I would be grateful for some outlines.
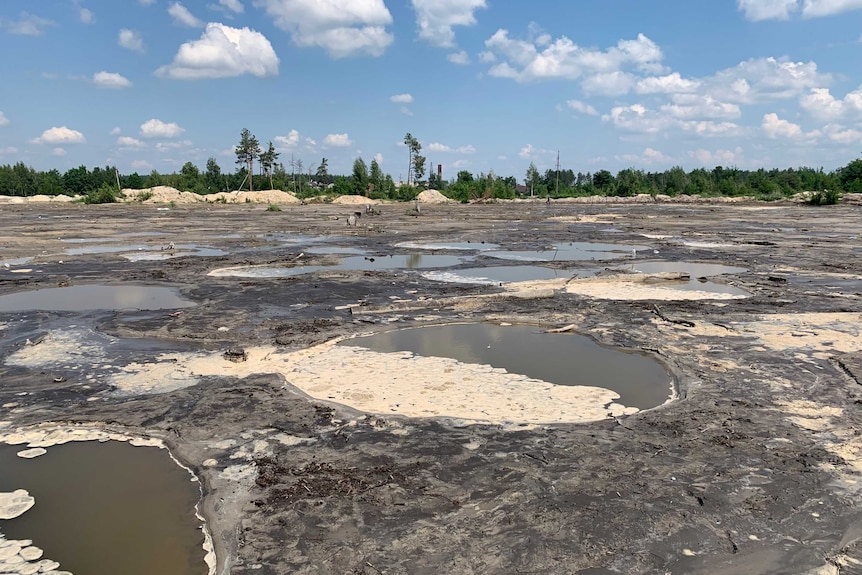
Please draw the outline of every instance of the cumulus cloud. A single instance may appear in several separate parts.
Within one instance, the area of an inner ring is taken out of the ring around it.
[[[33,143],[42,144],[66,144],[85,143],[85,136],[80,132],[63,126],[61,127],[53,127],[44,131],[41,136],[32,140]]]
[[[145,49],[141,36],[137,31],[125,28],[120,30],[118,37],[118,45],[126,49],[142,53],[146,50]]]
[[[620,159],[633,164],[666,164],[672,162],[673,158],[661,152],[650,147],[647,147],[640,155],[636,154],[628,154],[617,157]]]
[[[276,136],[275,140],[281,147],[289,149],[295,149],[300,141],[300,134],[296,129],[291,129],[287,136]]]
[[[487,72],[493,76],[513,79],[519,82],[558,78],[576,79],[586,75],[605,75],[623,71],[626,66],[642,71],[655,73],[663,70],[662,61],[664,57],[660,48],[651,40],[641,33],[635,40],[620,40],[617,45],[605,50],[583,48],[564,36],[552,41],[546,34],[533,41],[511,39],[507,30],[501,29],[485,42],[486,52],[482,57],[483,61],[497,62]],[[602,82],[601,78],[593,81],[598,85]]]
[[[128,79],[117,73],[110,73],[106,71],[102,71],[94,74],[93,79],[92,79],[95,85],[100,88],[118,89],[131,87],[132,83]]]
[[[175,2],[169,6],[168,11],[175,24],[191,27],[203,27],[204,23],[196,17],[186,8],[179,2]]]
[[[145,146],[146,144],[140,140],[132,137],[126,136],[122,136],[117,139],[117,146],[125,148],[140,148]]]
[[[803,0],[802,14],[806,17],[819,17],[830,16],[850,11],[862,9],[862,0]]]
[[[0,147],[0,156],[4,155],[15,154],[19,151],[16,147],[10,147],[12,146],[8,147]]]
[[[414,102],[414,99],[412,95],[408,93],[401,94],[397,94],[390,97],[390,100],[395,103],[409,104]]]
[[[619,71],[597,74],[585,78],[582,83],[582,88],[587,95],[599,95],[612,97],[619,96],[626,94],[632,89],[637,80],[634,75],[626,72]]]
[[[785,20],[798,13],[807,18],[825,17],[862,9],[862,0],[738,0],[738,8],[743,11],[747,20],[758,21],[773,19]]]
[[[10,121],[9,120],[1,110],[0,113],[0,126],[5,126],[9,125]]]
[[[18,20],[11,20],[0,18],[0,28],[5,29],[11,34],[20,35],[39,36],[45,33],[47,28],[56,24],[51,20],[30,14],[26,12],[21,12]]]
[[[80,5],[79,1],[75,0],[73,4],[78,13],[78,17],[80,22],[86,24],[91,24],[95,22],[95,16],[92,11]]]
[[[64,148],[60,147],[56,147],[51,151],[52,155],[60,157],[67,155],[67,151]]]
[[[774,139],[781,138],[794,139],[803,136],[802,127],[786,120],[780,119],[776,113],[768,113],[763,116],[761,127],[767,137]]]
[[[741,108],[735,104],[719,102],[709,95],[695,94],[675,94],[672,98],[673,103],[662,106],[661,110],[676,118],[687,120],[700,118],[723,119],[735,119],[741,117]]]
[[[593,116],[597,116],[598,114],[597,110],[592,106],[584,102],[577,100],[573,99],[566,102],[567,107],[572,110],[581,114],[589,115]]]
[[[640,79],[636,84],[635,91],[640,94],[673,93],[682,93],[695,91],[701,84],[699,81],[682,78],[679,73],[675,72],[670,74],[662,76],[653,76]]]
[[[114,127],[109,133],[109,135],[116,136],[120,135],[121,134],[121,130],[120,127]]]
[[[324,145],[331,147],[347,147],[353,144],[349,137],[347,133],[342,134],[331,134],[327,135],[324,139]]]
[[[613,124],[616,128],[626,131],[645,134],[654,134],[672,129],[676,129],[704,137],[710,137],[740,135],[743,131],[740,126],[732,122],[717,122],[710,120],[692,120],[675,117],[666,110],[657,111],[648,108],[641,104],[634,104],[629,106],[619,106],[612,108],[610,112],[602,117],[603,121]]]
[[[862,143],[862,131],[851,128],[847,128],[839,124],[828,124],[822,130],[825,135],[831,140],[838,143],[847,145],[852,144]]]
[[[151,170],[153,166],[148,161],[144,160],[135,160],[131,162],[132,167],[138,170],[147,171]]]
[[[393,41],[393,35],[385,29],[392,23],[392,17],[383,0],[256,0],[255,5],[262,8],[280,29],[287,31],[298,46],[324,48],[332,58],[340,58],[360,54],[380,56]]]
[[[800,99],[800,107],[814,117],[821,120],[832,121],[844,118],[862,119],[862,85],[854,91],[847,93],[842,100],[836,99],[827,88],[815,88]]]
[[[454,152],[464,154],[470,154],[475,153],[476,149],[473,145],[466,145],[455,148],[436,142],[434,142],[427,145],[427,150],[431,152],[441,152],[439,153]]]
[[[218,23],[209,23],[199,40],[188,42],[181,45],[171,64],[158,69],[157,74],[164,77],[187,80],[194,79],[235,77],[245,74],[261,77],[278,75],[279,60],[268,39],[262,34],[246,27],[240,29],[234,28]]]
[[[470,65],[470,60],[469,56],[466,51],[462,50],[457,52],[451,53],[447,55],[447,60],[452,63],[458,65]]]
[[[383,164],[384,160],[384,156],[380,153],[376,153],[373,158],[378,164]]]
[[[149,6],[155,3],[156,0],[138,0],[138,3],[143,6]]]
[[[476,24],[475,11],[487,7],[486,0],[412,0],[412,4],[416,14],[417,24],[419,28],[419,37],[433,45],[441,47],[454,47],[455,41],[454,26],[470,26]]]
[[[815,62],[794,62],[787,59],[769,58],[755,58],[744,61],[732,68],[725,69],[708,78],[703,79],[704,90],[719,100],[743,104],[751,104],[796,97],[813,88],[827,84],[831,78],[828,74],[820,74]]]
[[[236,14],[242,14],[244,11],[244,5],[238,0],[219,0],[219,7]]]
[[[154,118],[147,121],[140,126],[140,133],[143,138],[176,138],[186,131],[177,124],[173,122],[167,123]]]

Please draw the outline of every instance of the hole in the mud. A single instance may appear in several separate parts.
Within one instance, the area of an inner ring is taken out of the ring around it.
[[[200,496],[198,484],[190,481],[189,473],[171,460],[165,450],[152,447],[135,447],[125,443],[112,441],[106,443],[88,442],[70,443],[48,448],[47,453],[31,460],[15,456],[24,446],[0,445],[0,493],[24,489],[35,499],[35,505],[16,518],[0,522],[0,530],[7,540],[32,540],[32,545],[44,551],[40,557],[14,566],[11,573],[33,573],[31,565],[43,561],[60,563],[57,568],[77,574],[96,573],[123,573],[127,575],[203,575],[207,573],[203,548],[204,539],[200,520],[195,517],[195,506]]]
[[[529,266],[516,265],[512,266],[492,266],[460,269],[449,271],[429,271],[422,274],[426,279],[455,283],[484,284],[495,285],[501,283],[563,279],[578,277],[589,277],[595,274],[597,270],[578,270],[556,269],[540,266]]]
[[[175,290],[165,287],[126,285],[109,286],[103,285],[76,285],[67,287],[48,288],[24,292],[19,292],[0,296],[0,312],[16,312],[32,310],[61,311],[114,310],[136,309],[141,310],[153,310],[192,307],[195,303],[180,297]]]
[[[300,266],[287,267],[265,266],[250,266],[234,268],[224,268],[211,271],[208,275],[219,277],[241,277],[264,278],[289,277],[322,271],[374,271],[408,269],[417,269],[451,267],[469,261],[469,258],[447,255],[405,254],[400,255],[372,256],[358,256],[346,258],[339,264],[327,266]]]
[[[747,297],[752,295],[748,292],[730,285],[721,284],[705,280],[706,278],[724,274],[737,274],[749,271],[745,268],[730,266],[721,264],[668,261],[649,261],[633,263],[622,268],[629,271],[646,274],[671,273],[689,274],[688,282],[682,282],[668,287],[673,289],[698,291]]]
[[[589,386],[609,389],[618,394],[620,404],[641,409],[648,409],[665,403],[672,394],[673,377],[660,363],[644,355],[601,346],[589,337],[572,333],[545,333],[535,326],[478,324],[452,324],[392,331],[345,340],[341,345],[362,347],[383,353],[408,351],[421,356],[451,358],[464,363],[485,364],[553,384],[565,386]]]
[[[572,242],[557,244],[548,248],[539,250],[519,250],[491,251],[484,255],[501,259],[532,261],[581,261],[618,259],[632,256],[632,250],[641,251],[651,249],[646,246],[640,245],[633,245],[602,243]]]

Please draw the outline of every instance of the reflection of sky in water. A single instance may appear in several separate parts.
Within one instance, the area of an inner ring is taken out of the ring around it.
[[[229,268],[214,270],[208,275],[219,277],[245,277],[266,278],[289,277],[322,271],[369,271],[434,268],[439,267],[449,267],[463,263],[472,259],[463,257],[444,255],[408,254],[376,257],[353,257],[345,258],[340,264],[328,266],[305,266],[283,267],[266,266],[256,267]]]
[[[408,249],[429,250],[491,250],[498,249],[499,245],[490,243],[480,242],[434,242],[430,243],[408,242],[397,243],[395,247]]]
[[[455,283],[487,284],[492,285],[513,282],[546,280],[577,277],[587,277],[594,274],[595,270],[567,270],[555,269],[539,266],[519,266],[493,266],[461,269],[450,271],[437,271],[425,272],[421,275],[427,279]]]
[[[657,261],[655,262],[638,262],[616,268],[624,270],[647,274],[668,273],[686,273],[690,275],[689,280],[682,280],[677,283],[659,284],[662,288],[690,291],[700,291],[719,294],[726,294],[740,296],[751,296],[749,292],[733,286],[707,281],[702,281],[697,278],[716,276],[724,274],[737,274],[747,272],[746,268],[730,266],[719,264],[684,262],[675,262]]]
[[[540,328],[527,326],[503,326],[488,324],[459,324],[400,330],[345,340],[340,345],[364,347],[379,352],[409,351],[421,356],[451,358],[465,363],[484,364],[558,385],[580,385],[601,387],[615,391],[621,395],[620,403],[642,409],[656,406],[666,401],[670,393],[671,376],[661,364],[645,356],[602,347],[586,336],[575,334],[543,334]]]
[[[19,540],[26,539],[44,550],[44,558],[60,563],[58,568],[76,573],[122,573],[126,575],[199,575],[206,572],[200,520],[195,517],[195,506],[199,497],[199,487],[190,481],[189,473],[171,460],[167,451],[153,447],[137,447],[121,442],[94,442],[72,442],[47,448],[47,454],[28,460],[15,456],[24,447],[0,445],[0,491],[6,492],[23,487],[36,497],[36,505],[16,519],[2,521],[2,533],[8,539]],[[11,566],[11,573],[34,573],[39,570],[37,560],[29,564],[7,565],[4,574]]]
[[[70,255],[104,254],[117,253],[130,261],[151,260],[161,260],[184,256],[220,256],[228,254],[224,250],[208,247],[202,247],[195,244],[175,244],[173,250],[165,249],[170,245],[170,241],[162,245],[144,244],[98,245],[88,245],[77,248],[69,248],[63,253]]]
[[[172,288],[127,285],[117,286],[93,285],[76,285],[71,287],[51,288],[9,294],[0,296],[0,312],[16,312],[30,310],[65,311],[110,310],[138,309],[143,310],[170,309],[190,307],[196,303],[182,298]]]
[[[23,265],[30,262],[35,258],[31,257],[21,257],[23,258],[7,259],[0,259],[0,267],[5,267],[6,265],[11,266]]]
[[[365,250],[359,248],[339,246],[316,246],[303,250],[307,253],[318,254],[332,254],[355,255],[362,255],[366,253]]]
[[[600,243],[571,242],[573,243],[561,243],[547,249],[537,250],[521,250],[495,251],[488,252],[484,255],[501,259],[532,261],[582,261],[616,259],[628,257],[632,257],[632,250],[641,251],[651,249],[646,246],[640,245],[632,245]]]

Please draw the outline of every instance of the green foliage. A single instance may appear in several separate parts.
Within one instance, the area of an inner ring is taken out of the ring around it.
[[[107,184],[103,184],[100,188],[91,191],[85,194],[82,201],[86,204],[98,204],[113,203],[117,201],[118,192],[116,188],[112,187]]]
[[[278,212],[282,211],[280,207],[278,205],[274,204],[269,204],[269,205],[266,210],[268,212]]]
[[[813,206],[834,205],[838,203],[841,198],[841,194],[835,190],[824,190],[822,191],[814,192],[806,199],[806,203]]]
[[[139,193],[135,195],[135,201],[140,202],[144,202],[147,200],[151,199],[153,197],[153,193],[148,191],[146,192],[139,192]]]
[[[235,150],[237,164],[244,166],[248,173],[249,190],[253,192],[253,178],[254,160],[261,154],[261,148],[258,140],[249,130],[244,128],[241,132],[241,139]]]
[[[354,161],[353,168],[353,172],[351,178],[352,193],[358,195],[366,195],[368,191],[369,175],[367,166],[363,159],[360,157]]]

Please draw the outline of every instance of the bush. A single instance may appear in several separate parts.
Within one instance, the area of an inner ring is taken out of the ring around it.
[[[815,192],[807,198],[806,203],[813,206],[834,205],[838,203],[841,198],[840,192],[833,190],[825,190],[821,191]]]
[[[99,189],[92,190],[85,195],[83,199],[83,203],[88,204],[93,204],[116,203],[118,191],[108,184],[103,184]]]
[[[146,192],[140,192],[135,196],[135,200],[139,202],[143,202],[152,198],[153,197],[153,193],[148,191]]]
[[[277,205],[274,204],[270,204],[266,210],[266,211],[271,212],[280,212],[281,208]]]

